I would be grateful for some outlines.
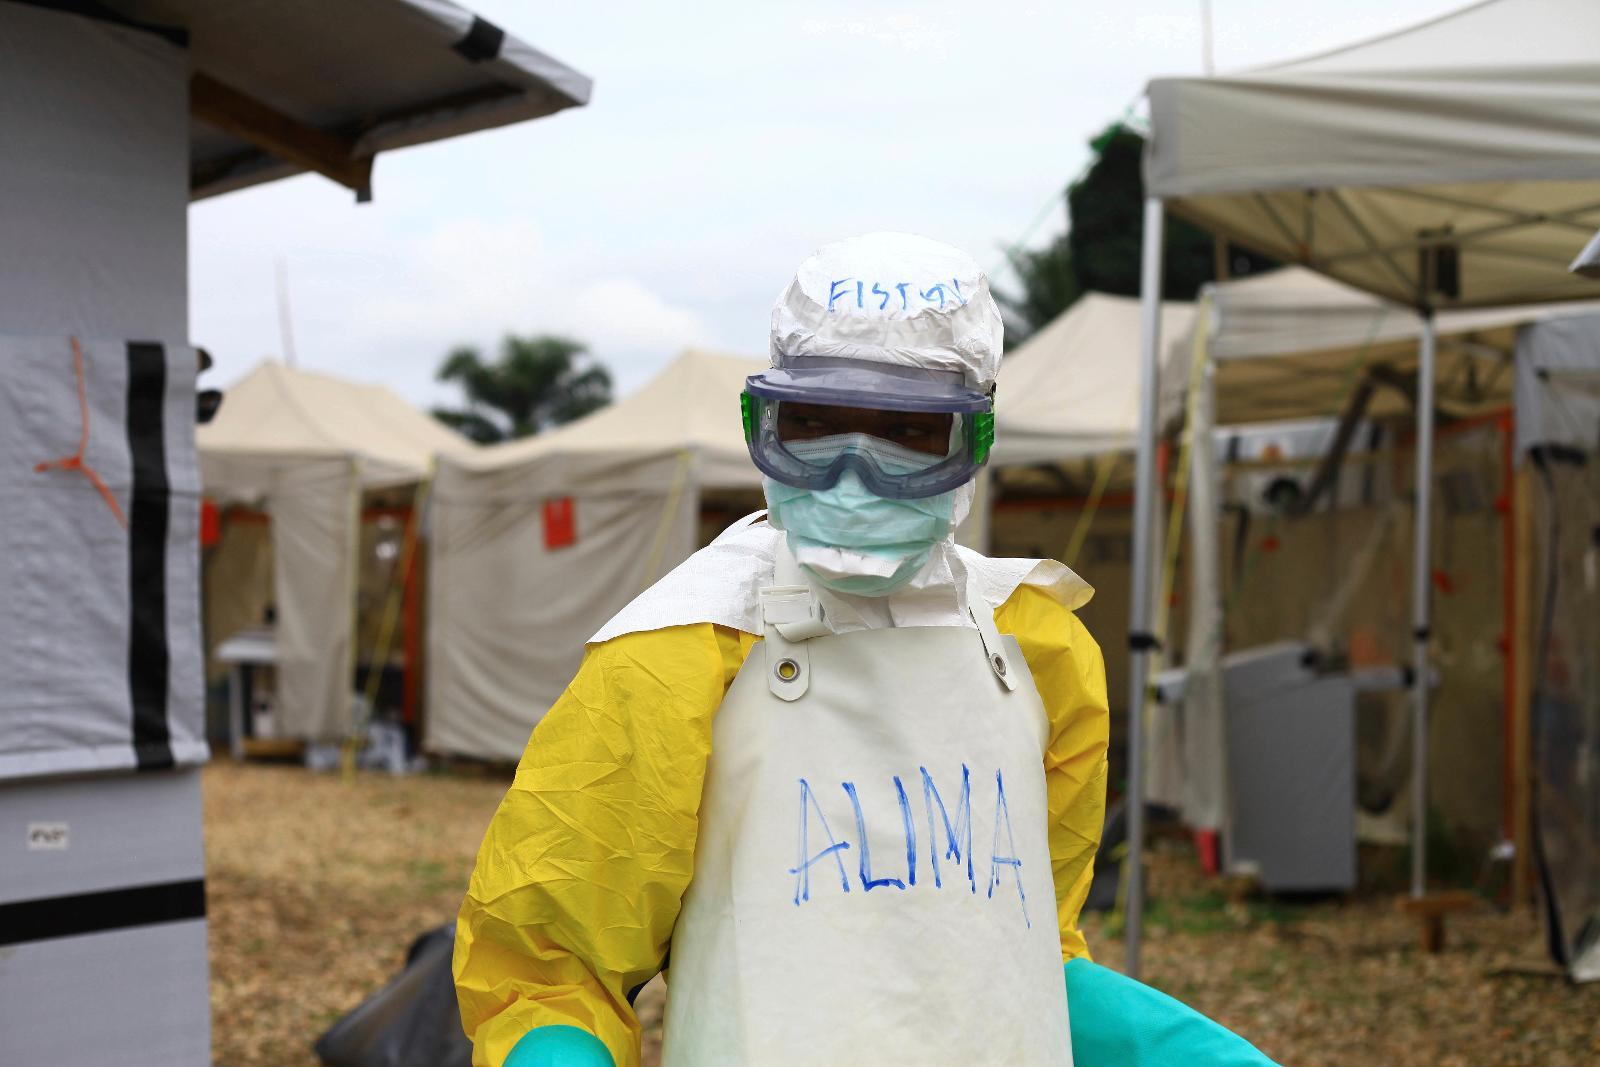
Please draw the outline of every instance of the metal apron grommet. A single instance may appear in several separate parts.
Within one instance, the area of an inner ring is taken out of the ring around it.
[[[974,575],[969,573],[967,582],[968,614],[977,631],[985,657],[994,674],[1006,690],[1015,692],[1018,683],[1010,671],[1005,646],[1000,637],[990,608]]]
[[[794,659],[786,657],[778,661],[774,669],[776,675],[779,680],[786,683],[795,681],[800,672],[800,666]]]

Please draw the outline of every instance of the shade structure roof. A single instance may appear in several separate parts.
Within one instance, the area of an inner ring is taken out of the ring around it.
[[[1306,265],[1407,306],[1458,307],[1573,299],[1600,294],[1600,283],[1568,272],[1568,265],[1600,223],[1600,5],[1588,0],[1486,0],[1406,30],[1290,63],[1220,77],[1155,79],[1149,86],[1151,133],[1145,162],[1147,191],[1178,214],[1276,258]]]
[[[691,452],[697,464],[697,482],[705,488],[743,488],[760,486],[760,474],[750,460],[743,433],[739,402],[746,378],[769,367],[767,361],[689,348],[640,389],[581,419],[531,438],[451,456],[451,463],[466,471],[481,471],[519,466],[536,461],[587,456],[609,459],[677,452]]]
[[[1138,299],[1089,292],[1004,358],[997,381],[995,462],[999,464],[1047,463],[1080,456],[1132,449],[1138,428],[1140,319]],[[1193,305],[1171,302],[1162,308],[1163,336],[1171,337],[1187,331],[1193,316]]]
[[[1180,417],[1195,347],[1195,330],[1207,330],[1206,349],[1215,364],[1217,423],[1235,424],[1338,415],[1364,374],[1381,367],[1391,382],[1415,379],[1422,322],[1412,310],[1302,268],[1292,267],[1208,287],[1201,314],[1181,333],[1171,334],[1161,378],[1163,416],[1168,422]],[[1437,405],[1449,415],[1468,416],[1510,404],[1514,385],[1513,362],[1520,328],[1534,322],[1600,311],[1600,300],[1540,305],[1461,309],[1437,313]],[[1375,416],[1409,413],[1409,403],[1400,389],[1377,390],[1367,414]]]
[[[362,383],[266,361],[226,391],[223,404],[212,421],[197,428],[197,442],[205,491],[211,495],[249,499],[261,493],[262,479],[273,466],[311,460],[347,458],[357,463],[361,483],[368,487],[402,484],[426,477],[434,457],[469,454],[477,447],[382,385]]]
[[[589,101],[591,79],[447,0],[275,0],[101,0],[96,4],[61,4],[66,8],[136,24],[187,45],[192,63],[190,156],[191,192],[196,199],[315,169],[363,194],[370,189],[371,160],[379,152],[541,117]]]

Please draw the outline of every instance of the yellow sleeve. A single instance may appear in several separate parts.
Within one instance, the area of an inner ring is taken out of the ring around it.
[[[607,1046],[619,1067],[636,1067],[640,1058],[639,1024],[627,996],[660,970],[692,871],[700,802],[714,715],[755,638],[708,623],[625,635],[589,648],[577,676],[533,731],[511,786],[488,827],[458,918],[453,967],[465,1032],[474,1040],[473,1067],[498,1067],[524,1033],[538,1025],[566,1024],[588,1030]]]
[[[995,615],[998,630],[1016,637],[1043,700],[1051,727],[1045,755],[1050,845],[1063,959],[1089,958],[1088,948],[1078,925],[1080,912],[1088,893],[1104,821],[1109,717],[1103,659],[1099,647],[1077,616],[1041,589],[1021,585]]]

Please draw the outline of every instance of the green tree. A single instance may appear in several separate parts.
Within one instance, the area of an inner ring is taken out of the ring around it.
[[[1018,285],[1016,292],[1007,292],[997,288],[994,292],[1006,323],[1005,341],[1009,349],[1049,323],[1074,302],[1083,291],[1067,247],[1068,236],[1062,233],[1043,249],[1034,250],[1019,248],[1008,249],[1006,255]]]
[[[434,416],[475,441],[489,443],[528,436],[582,416],[610,403],[612,382],[609,371],[589,355],[586,344],[552,334],[523,337],[508,334],[501,342],[496,359],[487,362],[475,346],[459,346],[451,351],[436,373],[437,381],[458,383],[467,399],[465,408],[434,408]]]
[[[1144,193],[1142,175],[1143,136],[1117,122],[1091,141],[1096,156],[1081,177],[1069,185],[1066,195],[1070,223],[1068,231],[1040,250],[1007,253],[1016,274],[1016,292],[998,294],[1008,317],[1008,342],[1017,343],[1061,313],[1085,290],[1133,296],[1139,292]],[[1193,300],[1201,286],[1215,278],[1216,248],[1213,237],[1195,225],[1168,215],[1164,234],[1163,295],[1166,300]],[[1274,261],[1231,245],[1227,249],[1229,276],[1238,277],[1272,267]]]

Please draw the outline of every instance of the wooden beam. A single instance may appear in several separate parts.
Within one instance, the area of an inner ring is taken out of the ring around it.
[[[370,195],[372,160],[371,155],[358,157],[353,153],[354,141],[300,122],[241,92],[204,74],[194,73],[190,82],[190,110],[193,117],[211,126],[245,140],[263,151],[321,174],[353,190],[364,199]]]

